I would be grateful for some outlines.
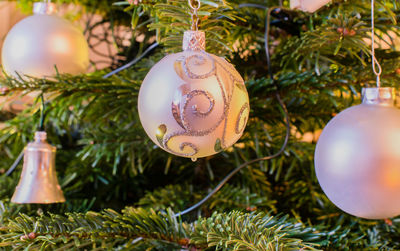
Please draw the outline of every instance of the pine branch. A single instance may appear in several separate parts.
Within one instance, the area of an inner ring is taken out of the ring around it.
[[[212,53],[223,54],[233,46],[229,42],[233,40],[230,38],[231,30],[236,27],[235,22],[238,20],[244,21],[244,19],[237,15],[237,13],[234,7],[226,1],[215,0],[213,1],[202,1],[202,5],[199,11],[199,28],[206,32],[208,41],[207,50]],[[150,30],[156,30],[158,34],[161,38],[160,42],[164,44],[168,52],[174,52],[181,51],[183,32],[191,29],[191,12],[186,0],[170,0],[165,2],[151,5],[152,11],[156,17],[155,22],[149,26]]]
[[[313,249],[318,246],[314,242],[320,238],[311,228],[305,228],[300,224],[295,224],[288,222],[286,217],[279,218],[275,218],[262,213],[252,213],[248,214],[237,212],[233,212],[226,214],[214,214],[210,218],[198,220],[195,224],[195,230],[191,241],[197,245],[206,243],[211,247],[215,247],[217,250],[221,249],[228,250],[296,250],[300,249],[304,250]]]
[[[69,213],[64,216],[52,214],[48,216],[43,215],[35,218],[22,214],[9,222],[7,227],[3,227],[2,231],[7,233],[0,236],[2,240],[0,245],[5,246],[11,246],[15,248],[22,246],[29,246],[34,249],[37,248],[53,249],[57,247],[61,248],[72,243],[78,248],[87,241],[91,241],[93,246],[105,249],[121,243],[125,243],[129,244],[129,240],[133,240],[137,238],[156,239],[175,244],[176,247],[188,245],[186,240],[187,234],[187,225],[184,224],[180,225],[175,219],[171,211],[165,214],[157,213],[151,210],[137,209],[127,209],[121,214],[111,210],[106,210],[100,213],[90,212],[85,214],[73,213]]]
[[[152,240],[167,243],[164,245],[173,245],[177,248],[190,248],[223,247],[236,250],[247,248],[254,250],[273,250],[277,247],[281,249],[311,249],[316,246],[315,241],[321,237],[312,228],[308,228],[300,224],[291,223],[287,218],[275,218],[262,213],[256,213],[247,214],[236,212],[232,212],[228,214],[215,214],[209,218],[200,219],[192,225],[178,222],[171,209],[164,213],[138,208],[127,208],[121,214],[111,210],[105,210],[101,213],[89,212],[85,214],[69,213],[64,216],[52,214],[48,216],[32,217],[23,214],[12,220],[0,230],[5,234],[0,235],[1,241],[0,246],[17,248],[23,246],[34,248],[54,249],[57,247],[61,249],[72,248],[72,243],[78,248],[89,244],[102,249],[109,248],[117,244],[132,247],[137,243],[131,241],[139,238],[147,241]]]

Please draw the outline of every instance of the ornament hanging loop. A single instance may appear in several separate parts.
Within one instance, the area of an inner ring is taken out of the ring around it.
[[[375,33],[374,26],[375,26],[374,21],[374,7],[375,1],[373,0],[371,0],[371,43],[372,51],[371,49],[372,63],[372,67],[373,71],[376,76],[376,80],[377,88],[379,88],[381,87],[380,78],[382,72],[382,68],[380,64],[376,58],[375,53],[375,40],[374,42],[375,37]]]
[[[198,31],[198,22],[199,24],[198,10],[200,9],[201,5],[201,4],[200,0],[188,0],[189,7],[191,8],[192,27],[190,28],[194,31]]]

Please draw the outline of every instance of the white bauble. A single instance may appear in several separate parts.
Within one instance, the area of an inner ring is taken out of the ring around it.
[[[332,1],[330,0],[290,0],[290,8],[293,9],[299,9],[303,11],[312,13],[316,11],[324,6],[330,2]]]
[[[199,31],[186,31],[184,41],[184,51],[166,56],[152,68],[144,80],[140,89],[138,105],[140,120],[146,132],[153,142],[163,149],[173,154],[184,157],[198,158],[212,155],[234,144],[241,136],[247,123],[249,112],[249,98],[242,78],[232,65],[222,58],[205,52],[204,48],[205,42],[204,33]]]
[[[323,130],[316,147],[315,156],[315,167],[318,180],[324,192],[333,203],[347,213],[360,217],[370,219],[382,219],[400,215],[400,111],[393,106],[393,92],[391,88],[366,88],[364,92],[364,98],[362,104],[346,109],[334,117]]]
[[[24,19],[17,23],[10,31],[5,39],[2,50],[2,61],[3,67],[6,73],[14,77],[21,76],[46,77],[55,75],[57,69],[59,73],[77,74],[86,72],[89,62],[89,51],[87,42],[81,31],[71,23],[57,16],[53,15],[54,11],[54,4],[44,3],[35,3],[35,14]]]

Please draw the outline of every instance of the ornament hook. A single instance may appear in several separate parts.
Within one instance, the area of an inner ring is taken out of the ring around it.
[[[192,25],[191,29],[194,31],[198,31],[198,22],[199,24],[198,10],[200,9],[201,5],[201,4],[200,0],[188,0],[188,3],[191,9],[192,14],[191,15],[192,21]]]
[[[371,43],[372,51],[371,49],[372,63],[372,67],[373,71],[377,78],[377,88],[380,88],[381,86],[380,80],[380,76],[382,72],[382,68],[380,64],[376,58],[375,53],[375,43],[374,45],[375,34],[374,25],[375,27],[374,20],[374,7],[375,1],[373,0],[371,0]]]

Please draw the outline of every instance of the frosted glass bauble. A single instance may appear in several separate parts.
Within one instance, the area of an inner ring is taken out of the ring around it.
[[[290,8],[295,9],[299,9],[303,11],[312,13],[316,11],[324,6],[330,2],[332,1],[330,0],[290,0]]]
[[[366,88],[364,92],[364,99],[362,104],[346,109],[333,118],[324,129],[317,144],[315,154],[315,167],[318,180],[324,192],[333,203],[345,212],[359,217],[371,219],[382,219],[400,215],[400,111],[393,106],[393,92],[391,88]]]
[[[234,144],[241,136],[248,120],[249,110],[249,98],[242,78],[232,65],[222,58],[205,52],[204,47],[204,33],[197,31],[185,32],[184,45],[184,51],[166,56],[152,68],[144,80],[140,89],[138,105],[140,120],[146,132],[153,142],[163,149],[173,154],[184,157],[198,158],[212,155]]]
[[[37,13],[22,20],[15,25],[6,36],[2,50],[2,64],[6,73],[15,77],[27,75],[27,76],[40,77],[55,76],[57,67],[59,73],[77,74],[86,72],[89,62],[89,51],[87,42],[81,31],[71,23],[57,16],[44,13],[39,10]],[[37,3],[47,6],[43,3]]]

